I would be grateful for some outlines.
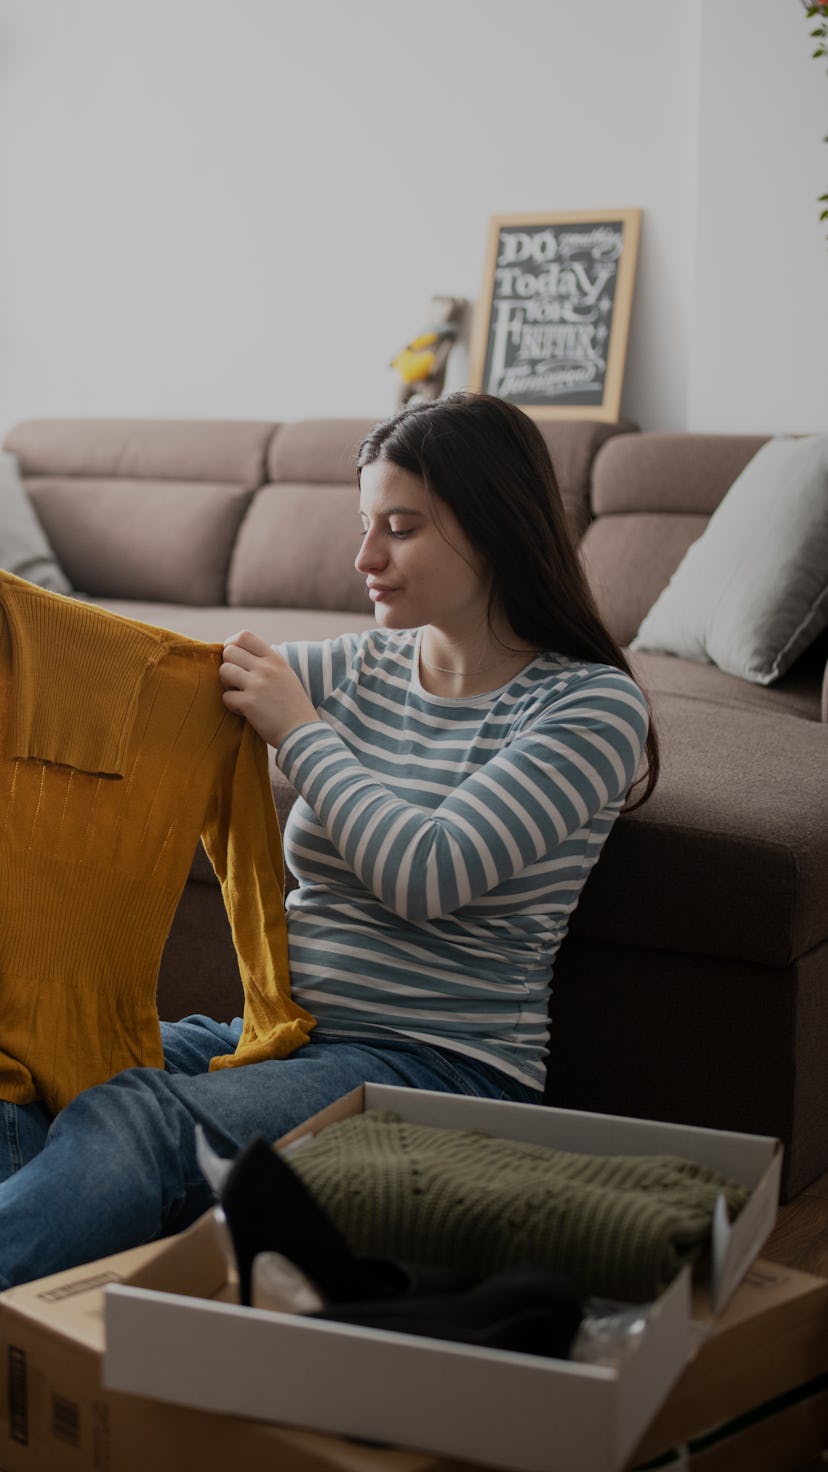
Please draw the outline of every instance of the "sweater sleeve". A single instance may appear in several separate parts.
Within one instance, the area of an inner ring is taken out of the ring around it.
[[[557,697],[505,747],[458,785],[434,812],[400,799],[360,763],[339,734],[323,723],[306,724],[291,732],[278,753],[280,769],[314,811],[340,855],[367,888],[394,914],[414,922],[451,914],[547,857],[604,809],[618,811],[637,772],[646,738],[648,717],[645,699],[632,680],[620,671],[601,670],[563,698]]]
[[[312,1016],[292,1000],[290,992],[286,916],[284,912],[284,870],[280,838],[268,772],[266,746],[247,723],[243,725],[235,761],[226,760],[202,833],[203,843],[220,882],[237,954],[245,995],[243,1031],[235,1054],[212,1059],[211,1069],[285,1057],[307,1041],[315,1022]]]
[[[106,610],[35,587],[6,573],[0,575],[0,597],[10,629],[16,696],[9,714],[9,745],[12,756],[66,766],[82,772],[116,778],[124,776],[127,749],[143,683],[170,648],[163,631],[138,625]]]

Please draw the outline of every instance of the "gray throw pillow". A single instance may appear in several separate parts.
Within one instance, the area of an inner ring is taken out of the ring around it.
[[[71,584],[59,564],[20,477],[16,456],[3,450],[0,454],[0,567],[13,574],[46,589],[64,594],[72,593]]]
[[[780,437],[768,441],[748,463],[711,517],[702,536],[691,545],[669,583],[644,618],[631,648],[669,653],[700,662],[713,662],[724,671],[764,686],[781,676],[828,623],[828,434],[798,438]]]

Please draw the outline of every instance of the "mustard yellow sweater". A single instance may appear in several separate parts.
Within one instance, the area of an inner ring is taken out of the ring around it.
[[[214,1068],[288,1055],[307,1040],[315,1020],[290,998],[281,843],[269,779],[266,747],[248,724],[223,706],[217,672],[222,650],[34,587],[0,570],[0,1097],[22,1104],[39,1098],[55,1113],[81,1090],[130,1065],[163,1066],[155,993],[160,958],[200,835],[221,884],[245,990],[244,1029],[235,1055],[213,1059]]]

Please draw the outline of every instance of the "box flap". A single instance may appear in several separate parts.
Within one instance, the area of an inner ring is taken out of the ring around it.
[[[770,1163],[745,1206],[733,1223],[728,1222],[725,1213],[722,1220],[723,1201],[713,1225],[713,1249],[708,1301],[703,1317],[708,1318],[719,1314],[728,1302],[774,1228],[777,1213],[782,1163],[782,1147],[777,1145]]]
[[[682,1273],[654,1311],[647,1335],[618,1370],[365,1329],[174,1296],[117,1285],[106,1291],[106,1349],[103,1376],[106,1386],[165,1401],[404,1445],[529,1472],[615,1472],[685,1365],[689,1324],[687,1275]]]
[[[155,1258],[164,1258],[167,1246],[164,1241],[133,1248],[92,1263],[71,1268],[6,1290],[0,1294],[0,1308],[22,1320],[41,1325],[61,1337],[95,1351],[102,1351],[104,1340],[103,1306],[102,1291],[106,1285],[132,1279],[132,1275],[141,1265]]]
[[[162,1253],[148,1257],[141,1257],[130,1270],[124,1272],[121,1280],[137,1287],[148,1286],[160,1291],[172,1293],[180,1292],[182,1283],[186,1283],[188,1292],[199,1297],[212,1297],[224,1288],[228,1271],[228,1237],[219,1212],[212,1210],[207,1212],[182,1233],[164,1240]]]

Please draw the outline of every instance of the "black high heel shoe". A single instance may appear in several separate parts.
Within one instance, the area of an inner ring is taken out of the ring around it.
[[[582,1320],[583,1309],[580,1297],[566,1277],[546,1268],[519,1267],[500,1271],[462,1291],[417,1295],[391,1300],[344,1304],[311,1311],[309,1317],[344,1323],[562,1359],[570,1358],[572,1345]]]
[[[258,1135],[236,1156],[218,1194],[236,1257],[241,1304],[252,1304],[252,1266],[257,1254],[277,1251],[301,1269],[327,1304],[365,1300],[375,1301],[414,1293],[450,1291],[467,1286],[471,1279],[450,1269],[416,1267],[390,1260],[356,1257],[342,1234],[287,1162]]]

